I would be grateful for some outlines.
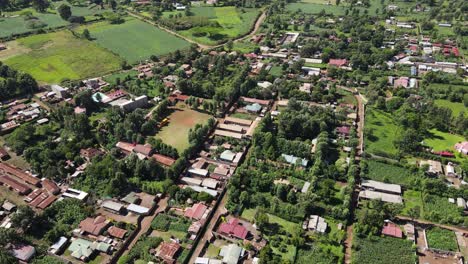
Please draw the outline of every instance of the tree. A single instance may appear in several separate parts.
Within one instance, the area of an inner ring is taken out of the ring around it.
[[[258,229],[262,232],[264,231],[269,222],[269,218],[267,214],[265,213],[263,209],[259,209],[256,213],[254,219],[255,219],[255,223]]]
[[[408,214],[411,218],[413,220],[419,217],[420,215],[420,211],[421,211],[419,206],[414,206],[409,209]]]
[[[34,211],[28,206],[24,205],[20,205],[22,206],[19,206],[17,212],[12,216],[11,220],[14,227],[20,228],[26,231],[34,219],[35,215]]]
[[[32,6],[39,12],[43,12],[49,7],[50,3],[49,4],[48,0],[32,0]]]
[[[86,39],[91,40],[91,36],[89,31],[88,29],[84,29],[83,34],[82,32],[82,37]]]
[[[67,4],[63,4],[59,6],[57,10],[62,19],[67,20],[72,16],[72,12],[70,6],[66,5]]]
[[[226,45],[227,48],[230,52],[233,48],[233,43],[231,40],[227,42]]]

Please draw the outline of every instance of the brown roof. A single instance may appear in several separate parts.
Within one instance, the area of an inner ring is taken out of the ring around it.
[[[147,145],[136,144],[133,150],[134,152],[142,154],[146,156],[150,156],[148,155],[150,154],[152,149],[151,146]]]
[[[80,151],[80,155],[83,157],[90,159],[96,156],[101,154],[101,151],[97,149],[93,148],[87,148],[85,149],[81,149]]]
[[[2,175],[4,176],[0,176],[0,183],[1,183],[8,186],[13,189],[17,192],[24,195],[25,194],[29,193],[31,190],[28,186],[15,180],[12,178],[6,175]]]
[[[172,242],[163,242],[158,253],[157,252],[157,256],[161,258],[167,263],[173,263],[174,261],[175,256],[181,247],[179,244]]]
[[[40,183],[40,180],[37,178],[9,164],[5,163],[0,163],[0,170],[17,177],[23,180],[28,183],[32,184],[36,186]]]
[[[127,233],[127,230],[123,229],[113,226],[112,226],[107,230],[110,236],[115,237],[121,239],[123,239],[124,238],[126,233]]]
[[[57,198],[56,196],[52,195],[48,196],[47,198],[37,205],[37,208],[42,209],[42,210],[46,208],[52,204]]]
[[[103,231],[108,225],[109,223],[104,216],[99,215],[95,218],[88,217],[80,222],[79,226],[82,231],[96,236],[100,235]]]
[[[49,193],[54,195],[59,193],[60,191],[60,189],[55,182],[49,179],[44,179],[42,182],[42,184],[43,188],[47,190]]]
[[[175,159],[172,158],[164,155],[158,154],[153,154],[152,156],[155,160],[157,162],[163,165],[168,166],[172,166],[174,164],[175,160]]]

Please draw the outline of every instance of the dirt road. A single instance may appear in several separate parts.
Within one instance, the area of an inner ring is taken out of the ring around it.
[[[430,225],[435,226],[446,229],[456,232],[467,233],[468,235],[468,229],[466,228],[459,227],[446,225],[442,224],[435,223],[428,221],[419,219],[415,219],[413,220],[412,218],[404,216],[397,216],[396,218],[401,220],[412,221],[418,224],[423,225]]]

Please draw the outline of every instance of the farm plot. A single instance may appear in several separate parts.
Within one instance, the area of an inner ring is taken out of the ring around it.
[[[433,227],[433,228],[426,230],[426,234],[428,246],[430,248],[442,250],[446,251],[450,251],[454,252],[458,251],[458,246],[455,233],[452,231],[445,229],[444,229],[437,227]]]
[[[175,108],[173,113],[168,116],[169,120],[169,124],[161,129],[157,134],[156,137],[162,140],[163,142],[176,148],[179,153],[182,153],[189,145],[188,136],[190,129],[194,127],[197,124],[202,124],[206,123],[211,116],[197,111],[185,108]]]
[[[397,150],[393,143],[395,140],[400,128],[398,126],[393,120],[391,115],[380,110],[374,109],[369,109],[366,114],[366,123],[365,142],[367,151],[374,154],[386,154],[395,155],[397,154]]]
[[[406,186],[410,186],[413,184],[413,180],[417,177],[410,170],[404,167],[399,166],[385,163],[373,160],[369,160],[366,162],[368,166],[367,171],[365,177],[374,180],[392,183],[397,184],[401,184]]]
[[[117,54],[126,60],[131,63],[135,63],[139,61],[148,59],[152,55],[163,55],[177,50],[187,48],[191,45],[186,41],[174,36],[149,24],[133,18],[126,18],[124,23],[116,25],[112,25],[107,22],[101,22],[85,26],[79,29],[80,32],[86,28],[90,31],[91,36],[97,44]]]
[[[67,31],[59,31],[59,32],[37,35],[19,39],[15,42],[24,49],[19,49],[17,54],[13,55],[4,61],[8,65],[14,68],[28,73],[41,83],[58,83],[66,79],[81,79],[89,77],[98,76],[120,68],[121,59],[117,56],[89,41],[77,38]]]
[[[251,8],[247,9],[243,9],[244,12],[234,7],[200,7],[200,9],[210,9],[210,11],[203,11],[205,12],[198,11],[203,17],[207,17],[211,21],[216,22],[220,25],[218,27],[210,26],[195,27],[187,30],[179,31],[182,35],[204,44],[213,45],[245,34],[249,32],[258,14],[258,9]]]
[[[354,241],[356,250],[353,254],[353,263],[368,264],[380,263],[381,264],[411,264],[415,263],[415,253],[412,247],[412,243],[410,240],[388,237],[381,237],[373,236],[369,238],[361,238],[357,236]]]

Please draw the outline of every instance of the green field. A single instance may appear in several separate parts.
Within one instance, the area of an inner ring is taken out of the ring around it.
[[[415,178],[415,176],[409,169],[395,165],[385,163],[372,160],[367,160],[366,162],[368,165],[368,173],[366,173],[365,177],[374,180],[386,182],[408,186],[412,185]]]
[[[365,125],[366,133],[365,141],[366,149],[368,152],[377,154],[382,153],[387,153],[393,155],[397,154],[397,150],[393,143],[395,140],[399,132],[399,128],[395,121],[393,120],[391,115],[380,110],[374,109],[369,108],[366,114],[366,121]]]
[[[201,9],[205,11],[197,11],[201,16],[208,17],[210,21],[215,21],[219,23],[220,27],[212,27],[208,26],[200,27],[195,27],[187,30],[179,31],[182,35],[204,44],[212,45],[233,38],[243,35],[249,32],[258,14],[258,9],[249,8],[244,9],[245,13],[235,7],[228,6],[226,7],[201,7],[195,10]],[[203,34],[203,36],[195,36],[199,34]]]
[[[382,264],[415,264],[415,252],[412,247],[412,243],[410,240],[388,237],[382,237],[374,236],[363,238],[356,236],[353,243],[353,247],[356,250],[353,254],[353,259],[352,263],[367,264],[373,264],[377,263]]]
[[[321,12],[324,9],[327,14],[340,15],[344,15],[345,13],[345,8],[341,6],[331,5],[327,5],[324,3],[315,3],[316,1],[311,2],[307,0],[306,1],[294,3],[291,3],[287,5],[287,10],[294,12],[298,10],[300,10],[305,13],[313,14],[317,14]]]
[[[466,117],[468,114],[467,108],[466,108],[463,103],[453,102],[448,101],[450,100],[437,99],[439,100],[435,100],[435,104],[440,107],[444,107],[448,108],[452,111],[452,115],[453,117],[457,117],[461,112],[464,112]]]
[[[455,252],[458,251],[458,247],[455,233],[452,231],[445,229],[444,229],[437,227],[433,227],[433,228],[426,230],[426,232],[428,247],[431,248],[442,250]]]
[[[200,112],[185,108],[176,108],[173,113],[168,116],[169,120],[169,124],[165,126],[157,133],[156,137],[162,140],[166,144],[170,145],[174,147],[178,150],[179,154],[186,149],[189,145],[188,137],[189,131],[192,128],[197,124],[204,124],[212,116]]]
[[[424,140],[424,143],[428,146],[434,149],[434,151],[438,151],[449,150],[453,152],[454,150],[454,145],[459,142],[465,141],[464,137],[457,135],[452,134],[439,131],[435,129],[433,129],[428,131],[432,135]]]
[[[120,68],[121,59],[117,56],[89,41],[77,38],[67,31],[61,31],[53,33],[36,35],[20,39],[15,41],[21,49],[18,50],[18,54],[10,57],[4,61],[8,65],[16,69],[29,73],[41,83],[58,83],[65,79],[81,79],[89,77],[98,76]]]
[[[420,215],[416,217],[419,218],[423,218],[424,216],[423,206],[422,195],[420,191],[408,190],[407,189],[404,193],[403,197],[404,201],[404,206],[405,206],[402,212],[403,215],[409,215],[409,210],[412,208],[419,207],[420,209]]]
[[[188,48],[191,45],[186,41],[174,36],[149,24],[133,18],[127,18],[124,24],[112,25],[107,22],[101,22],[81,27],[79,33],[87,27],[90,32],[91,36],[97,44],[119,55],[130,63],[135,63],[139,61],[148,59],[152,55],[163,55],[175,51],[175,50]]]

